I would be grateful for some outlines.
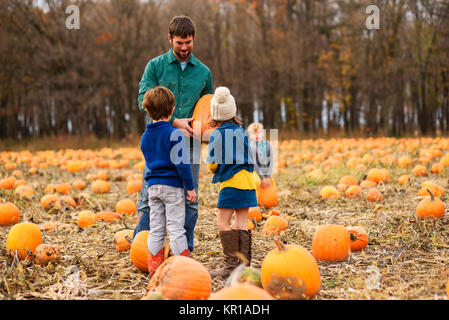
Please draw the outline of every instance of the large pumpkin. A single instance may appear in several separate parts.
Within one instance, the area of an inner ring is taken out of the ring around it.
[[[264,289],[277,299],[307,299],[311,298],[319,292],[321,285],[320,273],[318,265],[312,254],[306,249],[299,245],[284,245],[280,242],[275,240],[277,247],[269,252],[262,261],[261,268],[261,280]]]
[[[178,256],[172,256],[165,260],[158,268],[150,280],[148,286],[148,291],[157,291],[165,297],[171,300],[207,300],[210,295],[212,287],[212,280],[209,272],[206,267],[199,262],[189,257],[177,255]]]
[[[317,259],[325,261],[345,261],[349,256],[351,251],[350,246],[350,235],[348,231],[344,226],[332,224],[319,226],[313,237],[312,244],[312,250],[313,256]]]
[[[207,94],[200,98],[195,106],[194,111],[192,116],[194,120],[192,124],[192,127],[200,126],[201,130],[201,135],[203,135],[206,130],[212,129],[214,128],[208,125],[208,124],[211,119],[211,101],[214,94]]]
[[[268,292],[261,288],[251,284],[247,283],[238,283],[229,287],[225,287],[212,294],[208,300],[275,300]]]
[[[16,251],[19,259],[23,260],[29,256],[29,251],[34,254],[36,247],[42,243],[41,232],[39,228],[36,224],[27,222],[23,222],[15,225],[11,228],[8,234],[6,242],[6,249],[9,254],[13,256]]]

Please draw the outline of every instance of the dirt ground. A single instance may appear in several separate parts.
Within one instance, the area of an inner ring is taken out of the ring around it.
[[[289,228],[278,237],[285,243],[301,245],[311,251],[312,238],[316,227],[328,223],[335,215],[335,223],[347,226],[361,226],[369,233],[369,242],[365,251],[352,253],[348,261],[336,263],[318,261],[321,277],[321,289],[315,300],[328,299],[388,299],[435,300],[446,299],[446,283],[449,276],[449,220],[446,213],[444,218],[430,221],[417,219],[415,215],[416,207],[421,198],[416,195],[422,181],[434,180],[447,191],[448,179],[447,169],[441,174],[414,178],[406,185],[399,185],[396,181],[401,174],[411,174],[411,167],[386,166],[390,173],[390,181],[377,187],[384,197],[383,203],[370,203],[362,197],[352,199],[343,197],[336,200],[324,200],[319,197],[320,188],[325,185],[336,185],[341,176],[352,173],[360,182],[366,172],[347,168],[343,165],[333,167],[319,179],[308,178],[303,164],[288,166],[274,175],[278,189],[279,203],[277,207],[281,215],[289,221]],[[6,254],[6,240],[10,227],[0,227],[0,299],[140,299],[145,293],[149,277],[132,265],[128,252],[117,253],[112,244],[113,235],[119,230],[135,228],[137,216],[133,215],[115,223],[98,222],[94,226],[83,229],[77,227],[77,215],[82,210],[103,211],[113,211],[117,202],[124,198],[130,198],[138,202],[140,194],[127,195],[126,182],[121,180],[122,173],[130,169],[110,170],[111,193],[104,194],[92,194],[89,182],[86,189],[81,191],[73,189],[72,197],[77,198],[82,192],[89,200],[74,209],[47,211],[41,208],[40,202],[45,186],[50,183],[70,182],[101,170],[94,167],[77,173],[71,173],[52,166],[39,170],[37,175],[29,175],[27,165],[17,167],[25,172],[23,177],[35,192],[31,199],[17,198],[11,190],[0,189],[1,200],[14,202],[21,210],[20,222],[29,221],[39,224],[52,219],[69,224],[73,227],[70,231],[42,232],[43,243],[57,244],[62,252],[60,264],[44,267],[15,259]],[[199,216],[195,232],[195,249],[192,256],[211,270],[221,264],[221,247],[216,224],[217,185],[211,184],[211,175],[206,172],[206,166],[202,165],[203,176],[200,180],[199,195]],[[275,247],[273,240],[261,235],[264,219],[257,224],[253,233],[253,267],[259,268],[266,254]],[[224,286],[224,280],[214,279],[212,286],[214,292]],[[442,199],[447,207],[447,194]],[[3,170],[2,177],[11,174]],[[142,172],[137,169],[131,169],[134,173]]]

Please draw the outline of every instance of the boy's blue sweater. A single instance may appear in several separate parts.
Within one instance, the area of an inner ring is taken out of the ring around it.
[[[147,124],[146,129],[141,138],[141,149],[145,159],[146,165],[149,170],[145,178],[149,187],[156,184],[160,184],[183,188],[190,190],[194,189],[193,179],[189,162],[190,158],[183,132],[181,130],[173,128],[169,122],[165,121],[159,121],[153,123]]]

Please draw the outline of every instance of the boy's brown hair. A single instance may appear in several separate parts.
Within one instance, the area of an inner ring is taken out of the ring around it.
[[[174,106],[175,106],[175,99],[174,95],[170,89],[164,87],[158,86],[146,92],[142,101],[142,108],[147,111],[150,117],[154,120],[159,120],[164,118],[168,118],[171,114]]]
[[[189,17],[185,16],[176,16],[170,21],[169,26],[169,33],[171,37],[176,36],[180,36],[181,38],[185,38],[191,35],[191,36],[195,37],[195,27],[194,23]]]

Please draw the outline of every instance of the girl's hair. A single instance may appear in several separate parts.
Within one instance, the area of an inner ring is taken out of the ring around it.
[[[248,127],[247,131],[248,133],[252,133],[256,131],[263,130],[263,125],[261,123],[255,122],[253,123],[251,123]]]
[[[232,123],[237,125],[242,126],[243,122],[243,119],[237,116],[235,116],[232,118],[227,120],[221,121],[216,120],[212,119],[209,121],[208,125],[212,127],[218,127],[225,123]]]

